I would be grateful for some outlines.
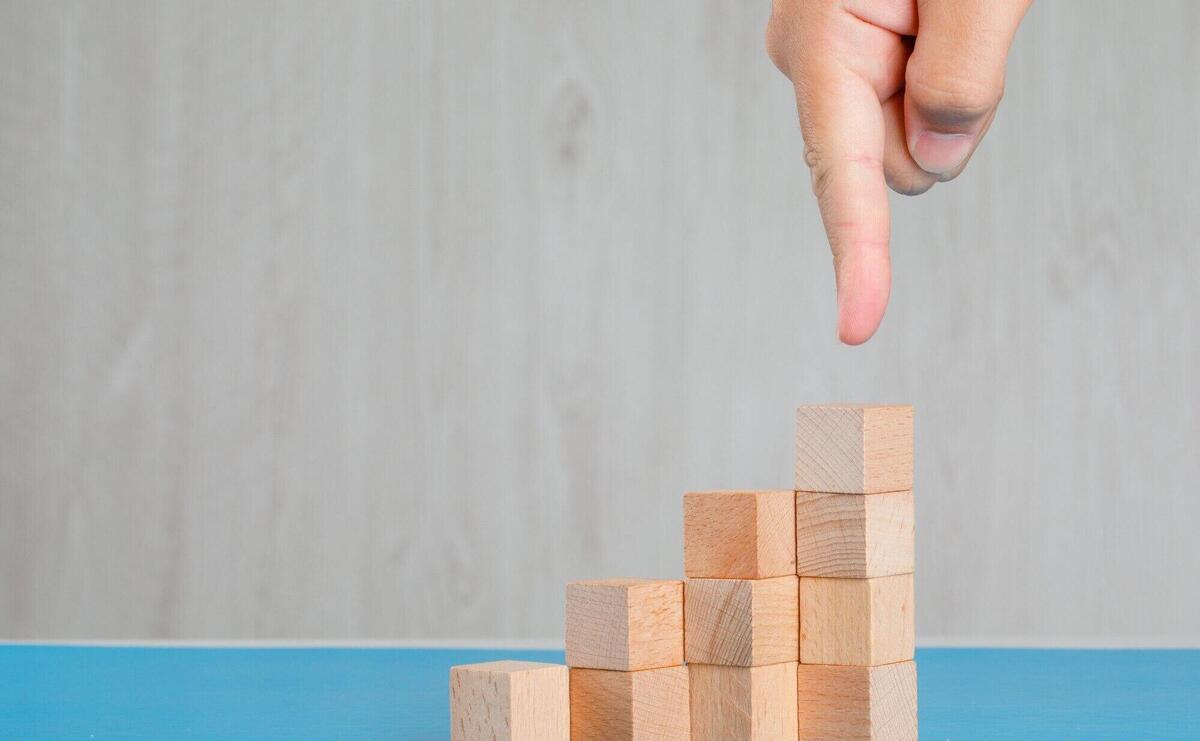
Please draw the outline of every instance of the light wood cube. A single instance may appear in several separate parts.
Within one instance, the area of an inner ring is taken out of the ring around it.
[[[906,574],[866,579],[800,577],[800,661],[805,664],[878,665],[910,660],[914,657],[913,575]]]
[[[594,739],[598,741],[655,740],[687,740],[690,736],[688,669],[684,665],[664,668],[629,672],[570,668],[571,738],[575,741]]]
[[[454,741],[499,740],[515,741],[568,740],[570,729],[569,713],[568,670],[565,666],[523,661],[497,661],[452,667],[450,675],[451,709],[451,736]]]
[[[823,741],[830,739],[868,739],[874,741],[915,741],[918,737],[916,664],[910,661],[874,667],[803,665],[798,666],[798,716],[799,738]]]
[[[685,584],[685,658],[689,662],[740,666],[744,667],[797,661],[799,638],[799,579],[794,575],[758,580],[732,579],[690,579]]]
[[[797,708],[797,663],[790,662],[764,666],[742,667],[688,664],[691,693],[691,726],[693,739],[719,741],[796,739],[798,730],[797,715],[793,710]]]
[[[802,491],[867,494],[911,490],[913,486],[913,416],[911,406],[855,405],[801,406],[797,411],[795,489]]]
[[[914,501],[911,492],[865,495],[797,492],[796,504],[797,573],[802,576],[861,578],[910,573],[914,570]]]
[[[631,671],[683,664],[683,586],[681,580],[608,579],[568,583],[566,594],[566,658],[568,666],[575,667]]]
[[[795,574],[795,491],[720,491],[687,493],[684,497],[684,532],[685,574],[690,578],[728,578],[757,579]]]

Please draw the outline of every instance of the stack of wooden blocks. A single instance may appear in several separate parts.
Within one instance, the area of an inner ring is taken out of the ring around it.
[[[566,597],[566,667],[526,662],[494,662],[451,669],[452,736],[456,739],[916,739],[917,733],[913,606],[914,518],[912,487],[913,438],[910,406],[805,406],[798,410],[794,490],[697,492],[684,495],[684,568],[687,580],[613,579],[570,583]]]
[[[797,412],[797,451],[795,463],[797,572],[800,577],[800,660],[798,686],[799,723],[805,738],[915,739],[917,734],[913,596],[914,533],[912,409],[906,406],[801,407]]]

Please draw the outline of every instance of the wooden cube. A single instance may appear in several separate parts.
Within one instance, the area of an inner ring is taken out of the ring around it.
[[[911,490],[913,486],[913,416],[911,406],[853,405],[801,406],[797,411],[795,489],[802,491],[867,494]]]
[[[912,573],[914,568],[914,500],[911,492],[863,495],[797,492],[796,504],[797,573],[802,576],[861,578]]]
[[[639,740],[643,739],[686,740],[690,735],[688,670],[683,666],[628,672],[570,668],[571,737],[574,741],[593,739],[605,741]]]
[[[712,741],[796,739],[798,730],[797,719],[797,665],[794,661],[764,666],[742,667],[695,664],[688,664],[691,696],[691,720],[692,738]]]
[[[631,671],[683,664],[683,586],[681,580],[608,579],[568,583],[566,594],[566,658],[568,666],[577,667]]]
[[[720,491],[687,493],[684,497],[684,532],[685,574],[690,578],[720,578],[761,579],[795,573],[795,493],[791,491]]]
[[[798,666],[798,716],[799,738],[824,741],[828,739],[869,739],[875,741],[914,741],[918,738],[916,665],[912,660],[888,665],[872,667],[804,665]]]
[[[800,577],[800,661],[805,664],[878,665],[910,660],[914,657],[913,575],[906,574],[866,579]]]
[[[479,740],[538,741],[545,739],[568,741],[570,729],[569,712],[568,670],[566,666],[522,661],[497,661],[453,667],[450,672],[451,736],[454,741],[472,741]]]
[[[744,667],[797,661],[799,640],[798,577],[791,575],[761,580],[727,579],[690,579],[685,584],[685,657],[688,662],[739,666]]]

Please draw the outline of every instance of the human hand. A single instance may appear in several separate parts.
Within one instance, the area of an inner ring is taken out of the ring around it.
[[[843,342],[857,346],[869,339],[880,325],[890,292],[889,213],[885,184],[901,194],[916,195],[959,175],[989,127],[1003,93],[1006,58],[1014,34],[1031,0],[774,0],[765,42],[772,61],[794,84],[807,163],[834,259],[838,306],[838,335]]]

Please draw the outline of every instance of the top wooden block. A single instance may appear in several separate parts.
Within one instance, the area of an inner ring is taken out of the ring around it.
[[[724,491],[687,493],[684,497],[684,530],[685,574],[691,578],[757,579],[795,574],[795,492],[790,491]]]
[[[683,584],[681,580],[607,579],[568,583],[566,591],[566,663],[572,667],[633,671],[683,664]]]
[[[797,411],[795,487],[798,491],[863,494],[905,491],[913,487],[913,414],[911,406],[857,405],[823,405],[800,407]]]
[[[519,661],[496,661],[452,667],[450,675],[451,705],[451,736],[454,741],[496,740],[507,741],[568,741],[570,728],[568,689],[569,682],[567,666]]]

